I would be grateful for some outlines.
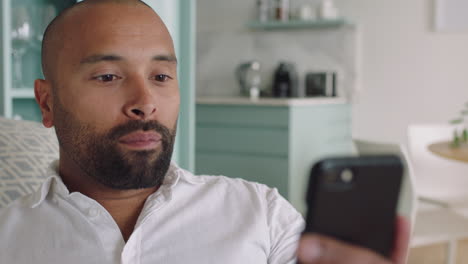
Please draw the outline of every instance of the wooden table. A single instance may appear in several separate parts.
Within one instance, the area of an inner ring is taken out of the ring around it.
[[[453,264],[468,263],[468,254],[466,254],[468,247],[468,236],[467,229],[468,225],[467,214],[463,211],[467,208],[459,208],[455,210],[448,208],[443,208],[424,212],[420,211],[416,217],[415,230],[413,233],[412,246],[409,255],[408,264],[417,264],[422,263],[433,264]],[[468,162],[468,143],[462,143],[457,147],[452,147],[452,141],[447,140],[430,144],[428,147],[429,151],[438,156],[453,160],[464,162]]]
[[[468,162],[468,144],[464,143],[461,143],[459,147],[455,147],[451,146],[452,141],[442,141],[444,142],[439,142],[431,144],[428,148],[431,152],[435,154],[449,159],[456,160],[464,162]]]

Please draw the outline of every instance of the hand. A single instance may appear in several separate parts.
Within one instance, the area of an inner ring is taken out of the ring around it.
[[[410,229],[408,221],[402,217],[397,217],[396,226],[396,233],[394,249],[390,259],[387,259],[368,249],[355,246],[324,236],[313,234],[309,234],[303,235],[300,241],[298,251],[298,259],[300,263],[305,264],[388,264],[392,263],[397,264],[405,264],[408,250],[410,233]]]

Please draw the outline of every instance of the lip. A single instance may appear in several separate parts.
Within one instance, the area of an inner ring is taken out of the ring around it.
[[[136,150],[147,150],[156,148],[161,142],[162,136],[159,134],[155,132],[150,132],[136,131],[138,132],[133,132],[119,138],[118,142],[128,148]]]

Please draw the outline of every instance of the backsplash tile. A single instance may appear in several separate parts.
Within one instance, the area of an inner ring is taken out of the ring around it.
[[[255,6],[255,0],[243,0],[235,1],[219,0],[214,4],[208,0],[198,0],[197,79],[197,96],[235,96],[240,94],[240,89],[235,76],[235,69],[240,63],[255,59],[261,62],[262,70],[262,88],[271,89],[272,76],[280,61],[294,62],[299,75],[299,85],[304,86],[305,73],[312,71],[336,71],[338,75],[338,95],[348,97],[355,87],[358,72],[357,61],[357,39],[359,35],[355,26],[346,26],[338,29],[334,28],[324,29],[298,29],[263,31],[259,30],[250,30],[245,24],[255,16],[251,13]],[[224,7],[225,2],[230,8]]]

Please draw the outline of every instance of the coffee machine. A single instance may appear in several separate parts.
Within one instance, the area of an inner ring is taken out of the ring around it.
[[[299,97],[298,90],[298,76],[294,64],[286,62],[281,62],[277,68],[274,74],[273,80],[272,95],[274,97],[282,98],[293,97]]]

